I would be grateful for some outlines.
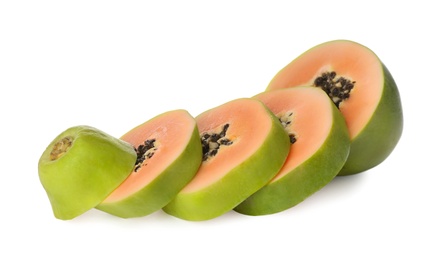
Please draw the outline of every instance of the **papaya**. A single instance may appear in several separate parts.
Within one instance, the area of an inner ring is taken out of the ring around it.
[[[201,143],[196,121],[186,110],[180,109],[165,112],[152,118],[124,134],[121,139],[133,145],[137,155],[134,168],[129,176],[95,208],[121,218],[143,217],[159,210],[172,200],[176,195],[195,175],[201,163],[202,153]]]
[[[100,203],[130,175],[136,161],[136,154],[132,145],[91,126],[80,125],[69,128],[61,133],[49,144],[40,157],[38,164],[39,179],[46,192],[51,204],[55,218],[63,220],[72,219],[86,212]]]
[[[185,220],[198,221],[213,219],[231,210],[271,180],[278,172],[286,160],[290,147],[290,141],[287,133],[277,117],[259,100],[250,98],[239,98],[210,109],[199,114],[196,118],[202,145],[202,163],[195,176],[163,209],[166,213]]]
[[[304,86],[312,86],[324,90],[345,118],[351,141],[350,153],[346,162],[338,175],[349,175],[362,172],[381,164],[392,152],[401,138],[403,127],[403,112],[399,91],[394,79],[388,69],[371,49],[359,43],[347,40],[335,40],[320,44],[308,50],[293,60],[279,71],[272,79],[266,89],[268,91],[285,88]]]
[[[263,102],[279,119],[281,123],[288,133],[291,146],[289,154],[283,166],[272,180],[233,209],[240,213],[250,215],[261,215],[277,213],[295,206],[325,186],[339,173],[346,161],[349,153],[350,143],[347,126],[343,117],[327,95],[320,88],[306,87],[290,88],[264,92],[253,97]]]

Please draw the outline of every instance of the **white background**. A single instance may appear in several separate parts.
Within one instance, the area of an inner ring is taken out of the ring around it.
[[[1,162],[0,192],[1,208],[0,219],[1,259],[24,259],[32,255],[38,259],[266,259],[443,259],[444,226],[443,155],[443,80],[444,40],[442,33],[444,18],[439,1],[336,1],[300,1],[263,3],[259,1],[117,1],[1,1],[0,6],[0,140]],[[146,217],[135,219],[120,219],[94,209],[71,221],[61,221],[53,217],[49,202],[38,178],[37,163],[42,152],[53,138],[68,127],[80,124],[91,125],[117,137],[135,126],[167,110],[184,108],[194,115],[235,98],[251,96],[263,91],[276,72],[304,51],[320,43],[335,39],[349,39],[364,44],[375,52],[388,67],[398,85],[403,104],[405,122],[403,136],[392,155],[379,166],[359,175],[337,178],[323,189],[292,209],[270,216],[250,217],[231,212],[218,218],[202,222],[189,222],[172,217],[160,211]]]

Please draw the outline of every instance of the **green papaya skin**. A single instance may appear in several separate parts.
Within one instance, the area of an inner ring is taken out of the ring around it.
[[[400,95],[396,84],[392,76],[389,71],[383,63],[380,64],[384,74],[384,84],[382,96],[378,105],[373,115],[368,121],[368,123],[356,137],[352,139],[350,153],[349,157],[343,168],[338,175],[341,176],[350,175],[362,172],[372,168],[380,164],[390,155],[395,148],[401,137],[403,129],[403,113]]]
[[[124,181],[131,172],[134,166],[136,159],[136,153],[131,145],[90,126],[76,126],[70,128],[63,132],[50,143],[41,156],[38,165],[38,171],[40,180],[46,192],[51,204],[55,218],[66,220],[72,219],[84,213],[97,205],[123,181]],[[60,142],[65,136],[71,139],[70,147],[62,154],[57,159],[51,154],[56,144]]]

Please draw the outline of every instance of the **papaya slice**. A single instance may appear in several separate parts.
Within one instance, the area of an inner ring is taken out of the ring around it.
[[[271,90],[308,85],[321,88],[327,93],[345,118],[351,140],[351,148],[349,157],[339,175],[347,175],[359,173],[374,167],[382,162],[391,154],[401,137],[403,126],[403,117],[401,101],[397,86],[391,74],[375,53],[368,48],[356,42],[345,40],[336,40],[317,45],[296,58],[277,73],[268,85],[267,90]]]
[[[306,87],[290,88],[260,93],[254,97],[264,103],[278,117],[290,136],[291,146],[289,154],[284,165],[273,179],[266,185],[237,206],[234,210],[242,214],[255,215],[262,215],[276,213],[293,207],[329,183],[338,173],[346,161],[350,147],[350,141],[345,120],[326,94],[320,89],[307,86]]]
[[[74,126],[60,133],[48,146],[40,157],[38,165],[39,178],[49,198],[55,217],[62,220],[72,219],[84,213],[97,205],[109,195],[120,183],[126,179],[133,169],[136,159],[136,153],[130,144],[122,140],[115,138],[104,132],[89,126]]]
[[[132,172],[125,181],[120,184],[116,189],[99,204],[96,208],[107,213],[124,218],[139,217],[145,216],[159,210],[174,198],[177,193],[194,177],[201,163],[202,151],[199,133],[195,119],[185,110],[180,109],[163,113],[134,128],[120,138],[133,145],[138,156]]]
[[[229,211],[263,186],[275,176],[284,163],[289,152],[290,144],[288,135],[276,116],[259,100],[248,98],[240,98],[226,103],[206,111],[196,117],[201,138],[203,154],[203,161],[195,176],[164,209],[166,213],[183,219],[196,221],[212,219]]]

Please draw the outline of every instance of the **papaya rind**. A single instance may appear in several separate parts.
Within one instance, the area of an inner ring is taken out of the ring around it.
[[[262,187],[274,177],[282,166],[289,152],[290,144],[288,135],[279,121],[264,104],[264,109],[268,112],[272,122],[272,126],[268,135],[259,149],[242,163],[231,170],[220,180],[200,190],[187,193],[181,192],[167,205],[163,209],[166,213],[182,219],[194,221],[201,221],[215,218],[231,210],[237,205]]]
[[[391,74],[385,65],[381,62],[381,68],[383,71],[384,84],[382,94],[379,102],[372,116],[368,121],[367,125],[362,129],[360,133],[351,140],[350,154],[343,168],[338,175],[341,176],[350,175],[362,172],[372,168],[383,162],[392,152],[401,138],[403,127],[403,117],[402,106],[399,92],[396,84]]]
[[[100,210],[119,217],[126,218],[143,217],[159,210],[171,201],[176,195],[195,175],[201,163],[202,155],[202,149],[199,132],[196,124],[194,128],[189,141],[182,153],[174,161],[171,165],[170,165],[151,182],[141,189],[125,199],[115,202],[99,204],[96,208]]]
[[[55,217],[62,220],[67,220],[72,219],[84,213],[97,205],[102,201],[122,182],[127,178],[133,169],[136,158],[136,154],[132,146],[128,143],[113,137],[99,130],[89,126],[76,126],[68,129],[57,136],[48,146],[43,153],[38,164],[38,169],[40,181],[46,192],[50,201],[53,211]],[[50,160],[50,154],[54,144],[66,136],[72,136],[74,140],[70,149],[61,157],[54,161]]]
[[[272,214],[286,210],[298,204],[322,188],[335,178],[347,159],[350,147],[350,140],[347,127],[344,118],[331,101],[333,119],[330,131],[322,146],[309,158],[284,176],[268,184],[252,195],[234,209],[238,213],[254,216]]]

